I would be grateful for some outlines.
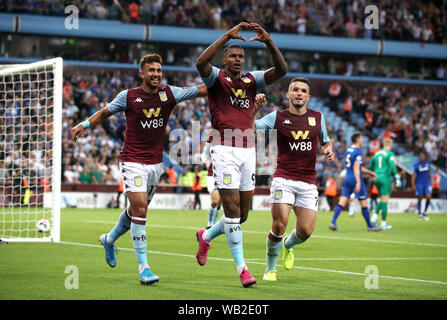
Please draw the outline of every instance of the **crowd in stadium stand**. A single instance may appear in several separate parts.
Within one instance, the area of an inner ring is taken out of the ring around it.
[[[269,32],[274,32],[358,38],[377,38],[396,40],[441,43],[446,43],[447,9],[445,0],[419,1],[415,0],[403,1],[382,0],[378,1],[354,0],[321,0],[317,1],[265,0],[216,0],[212,1],[198,0],[75,0],[71,1],[55,0],[0,0],[0,11],[7,12],[63,16],[66,5],[78,6],[80,17],[113,20],[119,19],[125,22],[201,28],[227,29],[243,20],[261,22]],[[366,6],[378,4],[379,14],[379,29],[368,29],[363,26],[368,15],[364,11]]]
[[[63,183],[93,183],[118,184],[120,177],[118,166],[120,148],[124,138],[125,124],[124,114],[117,114],[92,129],[74,145],[70,140],[70,129],[109,103],[117,93],[127,88],[139,85],[139,79],[123,71],[100,71],[83,72],[76,71],[65,71],[64,82],[63,135]],[[340,99],[345,99],[348,94],[352,96],[353,110],[363,115],[370,111],[373,115],[371,128],[382,128],[380,138],[389,137],[406,144],[409,149],[413,146],[425,149],[431,162],[446,170],[447,148],[446,138],[447,132],[447,107],[446,90],[428,87],[413,87],[409,89],[403,86],[391,85],[370,85],[354,87],[344,85]],[[174,145],[178,143],[177,134],[170,138],[170,133],[176,129],[183,129],[183,140],[192,151],[192,131],[193,122],[200,125],[201,136],[211,126],[209,110],[205,98],[199,98],[194,100],[180,103],[174,111],[168,123],[164,146],[164,151],[169,155]],[[331,164],[326,162],[324,155],[318,156],[316,167],[318,185],[323,188],[326,180],[332,175],[341,171],[347,146],[345,142],[345,137],[342,131],[335,132],[328,122],[327,127],[334,144],[338,162]],[[288,108],[287,99],[279,83],[266,88],[268,103],[259,111],[259,118],[273,111]],[[202,82],[196,73],[175,73],[165,72],[164,77],[168,83],[183,87],[196,85]],[[257,185],[267,185],[274,170],[274,152],[267,155],[262,163],[257,162]],[[200,163],[199,157],[201,149],[191,155],[196,163]],[[186,164],[183,168],[193,171],[195,166]],[[169,182],[168,167],[166,171],[164,182]]]
[[[426,66],[410,73],[401,65],[394,63],[381,64],[380,61],[376,62],[371,62],[361,56],[352,56],[348,55],[340,56],[323,57],[319,54],[300,52],[298,56],[289,58],[286,52],[286,60],[289,60],[289,72],[326,74],[350,76],[369,76],[399,78],[410,78],[443,80],[447,79],[446,65],[441,62],[437,62],[431,67]],[[97,61],[104,62],[109,62],[130,63],[128,53],[124,49],[118,52],[111,50],[106,50],[105,52],[93,51],[79,53],[70,48],[66,48],[52,51],[50,56],[62,56],[67,60]],[[185,48],[171,48],[167,53],[164,65],[195,67],[195,58],[189,54]],[[270,62],[266,59],[256,59],[256,69],[266,69],[270,66]],[[44,58],[42,55],[32,52],[27,56],[30,58]]]
[[[107,70],[81,71],[77,69],[67,69],[64,73],[63,93],[64,97],[63,114],[63,141],[62,182],[67,183],[86,183],[119,184],[120,174],[118,166],[120,149],[124,139],[125,125],[125,116],[119,112],[101,124],[88,130],[86,135],[73,144],[70,138],[70,129],[74,126],[105,106],[122,90],[140,85],[140,80],[134,71]],[[447,93],[445,88],[425,86],[409,86],[390,84],[373,84],[365,85],[342,83],[338,92],[336,105],[350,98],[353,112],[364,117],[365,126],[371,137],[381,140],[389,136],[415,154],[421,149],[426,151],[429,161],[443,170],[447,170]],[[13,162],[36,169],[36,179],[42,176],[41,172],[45,167],[33,153],[25,152],[25,157],[30,156],[20,163],[19,152],[12,152],[18,148],[37,143],[36,137],[45,137],[45,134],[33,135],[22,144],[11,139],[19,140],[19,135],[10,133],[24,125],[21,117],[15,117],[23,113],[26,108],[33,110],[38,110],[39,101],[28,101],[28,107],[17,105],[8,105],[0,110],[0,136],[5,145],[14,148],[5,150],[7,154],[2,153],[1,157],[7,169]],[[179,141],[178,134],[171,136],[174,130],[179,129],[184,135],[181,140],[192,150],[194,125],[202,136],[211,126],[209,109],[205,98],[199,98],[194,100],[180,103],[174,111],[168,123],[163,150],[169,155]],[[316,166],[318,184],[321,188],[331,175],[338,175],[342,168],[347,146],[343,130],[336,131],[327,123],[328,132],[333,142],[338,161],[331,164],[326,162],[324,155],[318,155]],[[273,111],[287,108],[288,100],[279,83],[266,87],[267,103],[259,112],[259,118]],[[276,151],[271,151],[263,157],[258,156],[257,171],[257,185],[268,185],[274,170]],[[164,76],[165,82],[182,87],[198,85],[202,82],[196,73],[176,73],[165,71]],[[328,106],[352,123],[353,117],[348,111],[344,114],[332,106],[332,98],[327,98]],[[169,183],[176,182],[182,184],[182,176],[172,179],[168,167],[162,182]],[[195,164],[200,164],[200,153],[203,149],[203,143],[199,150],[193,150],[192,155]],[[183,168],[194,172],[195,165],[182,165]],[[266,133],[265,140],[270,139]],[[52,150],[48,146],[47,153]]]
[[[442,169],[447,169],[447,144],[446,140],[447,134],[447,91],[441,87],[395,85],[382,83],[374,85],[364,86],[349,85],[345,83],[340,86],[336,104],[342,102],[345,106],[345,117],[351,118],[351,110],[363,116],[365,127],[372,136],[376,136],[381,140],[385,138],[391,138],[395,141],[404,144],[406,148],[415,152],[423,149],[427,154],[427,158]],[[330,104],[332,111],[338,109]]]

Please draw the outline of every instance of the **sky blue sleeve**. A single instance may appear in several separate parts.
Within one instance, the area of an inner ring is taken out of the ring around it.
[[[174,86],[168,85],[171,90],[174,96],[176,103],[177,104],[184,101],[193,99],[197,97],[198,92],[198,88],[196,87],[182,88]]]
[[[203,82],[204,82],[207,87],[207,88],[211,88],[214,84],[218,77],[219,73],[220,70],[217,67],[213,66],[212,65],[212,70],[209,76],[205,78],[202,77]]]
[[[265,79],[264,77],[265,71],[254,71],[250,72],[253,76],[255,80],[256,88],[256,92],[258,92],[262,90],[266,85]]]
[[[111,113],[115,113],[123,111],[125,111],[127,104],[127,91],[129,90],[124,90],[119,93],[116,96],[113,101],[108,104],[108,109]]]
[[[329,142],[331,141],[331,140],[328,135],[326,127],[325,119],[323,114],[321,114],[321,129],[319,138],[320,142],[320,144],[324,145]]]
[[[277,111],[273,111],[275,112],[272,112],[262,118],[258,120],[255,120],[255,128],[261,130],[273,129],[276,121]]]

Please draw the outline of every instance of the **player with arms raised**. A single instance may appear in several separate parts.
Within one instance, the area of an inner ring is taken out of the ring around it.
[[[206,262],[210,241],[219,235],[225,234],[239,274],[241,282],[244,287],[249,287],[256,283],[256,279],[251,276],[244,261],[241,224],[247,219],[255,183],[255,174],[256,158],[252,125],[253,108],[255,96],[265,85],[271,84],[286,74],[287,66],[282,55],[267,32],[259,24],[242,22],[228,31],[220,38],[207,48],[198,59],[196,65],[198,71],[208,89],[208,99],[213,129],[219,133],[218,138],[212,137],[211,155],[216,186],[220,194],[224,211],[224,217],[208,230],[199,230],[196,235],[199,244],[199,248],[196,256],[199,264],[203,266]],[[264,43],[272,55],[274,67],[266,71],[242,72],[245,60],[244,51],[240,45],[230,45],[225,48],[223,54],[224,71],[211,65],[212,60],[218,52],[229,40],[234,39],[247,40],[239,33],[243,29],[250,29],[256,31],[256,36],[249,41],[259,41]]]
[[[369,164],[368,168],[376,173],[377,177],[373,182],[377,188],[380,196],[380,201],[376,206],[375,212],[371,218],[371,222],[378,226],[378,213],[381,212],[382,216],[381,228],[384,230],[392,229],[392,226],[388,225],[386,221],[388,209],[388,203],[391,193],[393,177],[396,179],[396,187],[400,188],[401,184],[401,180],[395,165],[395,154],[391,151],[393,146],[393,140],[389,138],[385,138],[383,141],[383,149],[382,149],[375,153]]]
[[[272,225],[266,241],[266,269],[263,279],[269,281],[276,281],[276,264],[291,210],[295,211],[296,219],[296,225],[289,236],[284,239],[283,258],[284,268],[290,271],[294,262],[294,252],[293,247],[306,241],[311,235],[314,229],[318,210],[318,192],[316,184],[316,174],[315,167],[317,150],[319,143],[323,146],[323,150],[329,161],[334,161],[335,157],[332,148],[332,144],[327,132],[324,117],[322,113],[307,108],[307,104],[310,98],[310,83],[308,79],[298,77],[291,80],[286,96],[289,100],[289,108],[282,111],[275,111],[256,121],[255,126],[256,130],[276,129],[278,150],[277,163],[271,186],[270,202],[272,203]],[[266,101],[264,95],[257,95],[254,113],[256,114],[262,104],[257,99]]]
[[[108,233],[101,236],[100,241],[105,249],[107,263],[112,267],[116,266],[115,248],[114,244],[116,240],[130,229],[139,267],[139,279],[142,284],[151,284],[159,281],[159,277],[153,274],[148,266],[147,257],[146,218],[148,205],[152,199],[158,184],[162,170],[163,142],[169,117],[176,104],[183,101],[206,95],[206,89],[205,85],[185,89],[169,85],[161,88],[162,72],[162,58],[157,54],[147,54],[140,61],[140,75],[143,80],[142,86],[121,91],[110,104],[97,112],[88,119],[74,127],[71,132],[72,140],[76,141],[84,133],[86,128],[100,124],[115,113],[124,111],[126,116],[126,131],[125,138],[120,155],[120,167],[124,184],[124,191],[128,197],[130,204],[121,214],[115,227]]]
[[[346,176],[343,182],[342,189],[342,194],[334,211],[333,218],[329,226],[330,230],[337,231],[338,229],[336,222],[343,208],[347,204],[352,193],[355,192],[355,196],[359,201],[361,206],[362,214],[366,222],[368,231],[379,231],[382,229],[373,226],[370,220],[367,199],[367,190],[363,178],[363,173],[369,174],[373,179],[377,179],[377,175],[369,169],[363,167],[363,152],[361,149],[363,139],[361,133],[356,132],[351,136],[352,145],[347,150],[345,163],[346,171]]]

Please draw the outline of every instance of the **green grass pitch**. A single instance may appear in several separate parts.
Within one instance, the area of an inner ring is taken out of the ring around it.
[[[195,232],[207,222],[207,211],[179,210],[148,210],[148,258],[152,271],[161,277],[160,282],[152,286],[144,286],[139,283],[136,259],[129,232],[117,241],[120,251],[117,257],[117,267],[112,269],[105,263],[104,250],[97,241],[100,235],[111,230],[121,211],[117,209],[84,210],[80,209],[64,209],[61,214],[61,243],[11,243],[0,246],[0,299],[76,299],[219,300],[242,300],[355,299],[375,300],[380,299],[447,299],[447,215],[430,215],[430,221],[418,221],[416,214],[389,214],[388,222],[394,229],[380,232],[367,232],[365,222],[358,212],[352,219],[344,211],[338,221],[340,231],[334,232],[327,228],[332,214],[327,212],[319,213],[314,234],[306,243],[295,247],[295,267],[288,271],[283,269],[281,260],[282,252],[278,261],[278,282],[267,282],[262,280],[265,267],[265,243],[271,224],[270,212],[251,211],[248,220],[242,226],[245,258],[252,275],[257,278],[257,286],[248,289],[242,287],[224,235],[213,241],[207,264],[203,268],[197,264],[195,256],[197,248]],[[66,285],[74,274],[70,266],[75,266],[78,272],[78,288],[67,289]],[[295,218],[291,215],[286,235],[294,228]],[[367,266],[377,270],[378,278],[373,279]],[[374,285],[371,289],[365,288],[365,283]]]

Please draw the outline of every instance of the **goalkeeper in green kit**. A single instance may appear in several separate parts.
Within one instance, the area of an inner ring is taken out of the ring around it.
[[[377,178],[373,181],[379,192],[380,200],[370,221],[378,227],[378,215],[381,211],[382,217],[381,227],[384,231],[393,227],[388,225],[386,221],[388,209],[388,202],[391,194],[393,178],[396,180],[396,187],[401,188],[401,180],[396,168],[394,160],[395,155],[392,151],[393,141],[389,138],[385,138],[383,141],[383,148],[377,152],[371,160],[368,168],[377,174]]]

